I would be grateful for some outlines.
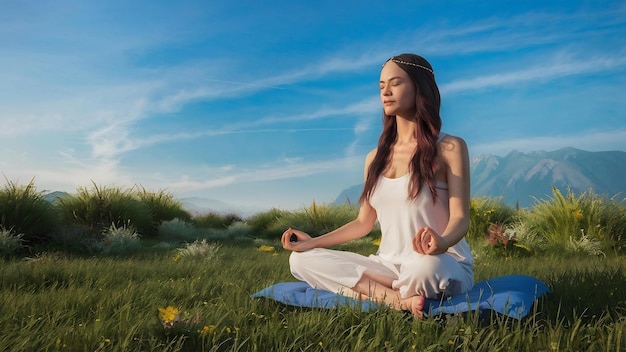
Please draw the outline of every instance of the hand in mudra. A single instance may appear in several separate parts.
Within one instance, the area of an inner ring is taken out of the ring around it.
[[[311,238],[307,233],[295,229],[289,228],[282,234],[281,241],[284,249],[295,251],[302,251],[310,249],[307,243]]]
[[[443,237],[438,234],[432,229],[428,227],[419,228],[413,240],[413,247],[416,252],[421,254],[430,255],[445,253],[449,247],[448,241]]]

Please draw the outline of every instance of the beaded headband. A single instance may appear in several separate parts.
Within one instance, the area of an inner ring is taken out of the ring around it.
[[[429,72],[434,75],[434,73],[432,69],[428,67],[410,62],[404,61],[397,59],[391,58],[391,59],[387,61],[392,61],[396,63],[413,66],[416,67],[421,68]]]

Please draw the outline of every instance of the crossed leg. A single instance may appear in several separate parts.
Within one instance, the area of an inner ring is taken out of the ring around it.
[[[402,311],[409,311],[415,318],[422,318],[425,300],[423,296],[416,295],[406,298],[401,298],[400,292],[392,288],[392,283],[394,279],[389,277],[366,269],[361,278],[352,289],[356,292],[369,299],[386,304],[394,309]]]

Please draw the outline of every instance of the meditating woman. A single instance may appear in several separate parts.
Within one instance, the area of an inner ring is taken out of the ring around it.
[[[433,299],[466,292],[473,287],[473,262],[470,249],[464,237],[468,231],[470,193],[469,160],[467,146],[463,139],[441,132],[440,96],[431,65],[423,57],[413,54],[403,54],[389,59],[382,68],[380,75],[380,96],[383,108],[383,129],[376,148],[366,156],[364,172],[365,184],[360,199],[360,209],[356,219],[335,230],[315,238],[301,231],[289,228],[282,235],[282,244],[285,249],[293,251],[290,257],[291,272],[298,279],[306,282],[313,287],[350,296],[357,294],[397,309],[410,311],[416,318],[423,315],[425,298]],[[382,236],[378,253],[368,256],[326,248],[366,236],[373,228],[377,220],[380,225]]]

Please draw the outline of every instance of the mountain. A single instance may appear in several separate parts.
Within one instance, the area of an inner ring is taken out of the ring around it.
[[[67,192],[58,191],[55,191],[48,193],[43,196],[43,199],[52,203],[53,202],[54,202],[59,198],[63,198],[69,195]]]
[[[517,204],[522,207],[532,206],[536,201],[552,197],[552,186],[556,187],[564,193],[569,189],[577,195],[590,190],[599,195],[613,196],[617,195],[626,196],[626,152],[616,151],[591,152],[568,147],[554,151],[537,151],[525,153],[514,151],[503,157],[492,155],[480,155],[470,159],[471,189],[472,197],[492,197],[501,198],[504,203],[513,206]],[[352,204],[358,201],[363,184],[345,189],[337,198],[336,203],[344,203],[348,198]]]

